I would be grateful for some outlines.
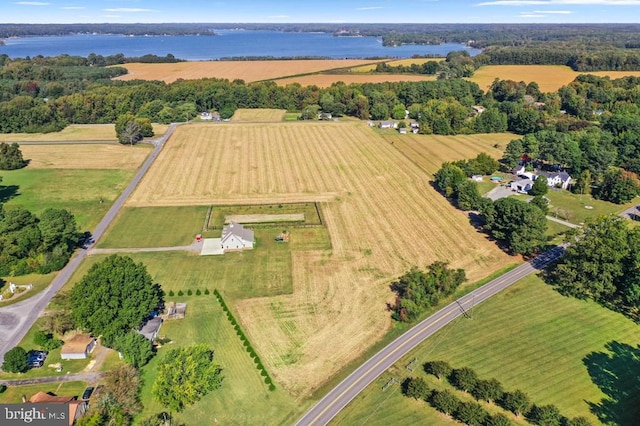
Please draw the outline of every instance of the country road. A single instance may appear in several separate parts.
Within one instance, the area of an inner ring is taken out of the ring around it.
[[[353,399],[380,375],[418,345],[455,319],[462,315],[466,315],[473,307],[515,283],[526,276],[544,268],[550,263],[559,258],[564,252],[564,247],[557,246],[534,259],[491,281],[450,304],[413,327],[388,345],[364,363],[333,389],[306,413],[296,424],[300,426],[315,425],[326,425]]]
[[[3,361],[5,353],[19,343],[58,291],[62,288],[77,269],[86,256],[89,249],[103,234],[123,206],[126,200],[137,186],[157,157],[165,143],[178,125],[172,123],[165,134],[151,142],[154,146],[154,150],[150,154],[129,184],[111,207],[93,232],[93,242],[88,246],[77,251],[68,263],[56,276],[51,283],[43,292],[23,301],[4,308],[0,308],[0,365]]]

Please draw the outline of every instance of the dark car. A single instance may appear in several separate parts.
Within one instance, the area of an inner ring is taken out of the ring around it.
[[[83,400],[89,400],[94,390],[94,387],[87,387],[84,391],[81,398]]]

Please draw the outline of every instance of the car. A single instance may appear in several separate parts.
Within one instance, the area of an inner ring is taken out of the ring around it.
[[[31,359],[39,361],[44,361],[49,353],[46,351],[39,351],[33,350],[28,353],[28,358]]]
[[[84,390],[84,391],[81,398],[83,400],[89,400],[94,390],[94,387],[90,387],[92,386],[88,387]]]
[[[38,359],[34,358],[28,358],[28,366],[32,368],[38,368],[42,367],[44,363],[43,360]]]

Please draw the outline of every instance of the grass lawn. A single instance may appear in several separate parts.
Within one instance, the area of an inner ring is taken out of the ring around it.
[[[554,237],[559,236],[559,234],[563,233],[572,229],[562,224],[555,222],[556,221],[547,220],[547,230],[545,234],[548,237]],[[558,241],[559,244],[562,241]]]
[[[208,226],[211,229],[221,229],[224,225],[226,216],[231,215],[241,215],[264,214],[272,215],[279,214],[290,214],[303,213],[305,218],[304,225],[321,225],[321,220],[315,203],[293,203],[291,204],[273,204],[251,205],[221,206],[213,206],[212,212]],[[275,227],[287,226],[288,222],[278,222],[274,224],[262,223],[257,223],[248,225],[253,228],[263,226],[277,226]],[[289,225],[294,226],[299,223],[293,223]]]
[[[40,169],[23,169],[11,171],[4,171],[0,173],[3,179],[0,188],[0,202],[5,202],[5,208],[18,207],[23,207],[37,214],[48,208],[65,208],[75,215],[76,221],[80,230],[86,230],[94,228],[134,175],[135,170],[92,170]]]
[[[224,378],[221,388],[208,394],[200,401],[189,407],[183,413],[174,413],[175,423],[191,425],[202,424],[230,424],[267,425],[292,423],[301,410],[302,406],[278,387],[275,391],[269,391],[253,362],[214,296],[198,296],[180,298],[188,303],[186,319],[165,321],[160,333],[174,341],[160,349],[159,353],[143,371],[144,385],[141,396],[145,408],[139,419],[164,410],[162,406],[153,399],[151,392],[157,364],[167,351],[178,346],[204,342],[215,350],[215,361],[222,366]]]
[[[31,274],[14,277],[0,277],[0,293],[3,289],[8,288],[9,282],[12,282],[18,285],[23,285],[32,284],[33,288],[27,292],[20,293],[15,295],[11,298],[0,302],[0,308],[16,303],[26,298],[31,297],[43,290],[51,283],[56,274],[55,272],[46,275],[36,274]]]
[[[7,404],[11,404],[22,403],[22,396],[24,395],[28,398],[41,391],[46,393],[50,392],[58,396],[81,396],[86,386],[86,383],[81,381],[71,381],[73,382],[51,383],[39,384],[35,385],[15,386],[8,387],[4,392],[0,393],[0,403]]]
[[[179,207],[125,208],[119,213],[114,222],[105,235],[99,242],[99,248],[158,247],[178,246],[190,244],[198,233],[202,232],[208,208],[203,206],[195,207]]]
[[[402,396],[397,385],[382,393],[381,389],[391,376],[401,380],[411,375],[424,377],[434,387],[441,386],[437,380],[421,372],[421,365],[430,360],[446,360],[455,368],[466,366],[473,368],[481,378],[498,378],[507,390],[523,389],[536,404],[555,404],[566,417],[585,416],[597,425],[597,418],[591,411],[590,404],[599,404],[605,397],[602,388],[612,385],[627,395],[614,406],[614,420],[619,424],[633,424],[640,414],[632,401],[637,393],[638,364],[631,363],[623,356],[637,347],[640,327],[621,315],[605,309],[594,303],[561,296],[535,276],[531,276],[475,308],[472,313],[472,319],[458,319],[414,350],[370,386],[336,418],[335,424],[435,424],[452,423],[428,405]],[[612,342],[617,349],[613,361],[606,362],[609,351],[606,345]],[[404,368],[413,358],[417,358],[418,368],[411,374]]]
[[[616,214],[637,203],[637,199],[625,205],[619,205],[604,201],[594,199],[588,195],[581,195],[562,190],[551,190],[545,195],[550,201],[549,211],[552,216],[555,208],[558,208],[570,212],[570,217],[564,219],[576,224],[582,224],[588,218],[594,218],[603,215]],[[593,207],[591,210],[584,207],[589,206]]]

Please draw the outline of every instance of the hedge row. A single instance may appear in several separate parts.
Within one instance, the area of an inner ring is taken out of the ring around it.
[[[205,291],[203,292],[199,289],[198,288],[195,292],[195,296],[199,296],[203,294],[205,295],[209,295],[210,293],[211,292],[207,289],[203,290]],[[186,295],[190,296],[194,294],[194,293],[191,289],[187,289]],[[168,297],[172,297],[176,295],[172,289],[168,293]],[[183,296],[186,294],[181,290],[177,291],[177,296]]]
[[[264,377],[264,383],[267,384],[271,391],[275,390],[276,388],[272,380],[253,347],[242,329],[225,302],[222,296],[216,288],[213,292],[230,322],[234,327],[236,333],[240,338],[245,348],[255,363],[257,368],[262,376]]]

